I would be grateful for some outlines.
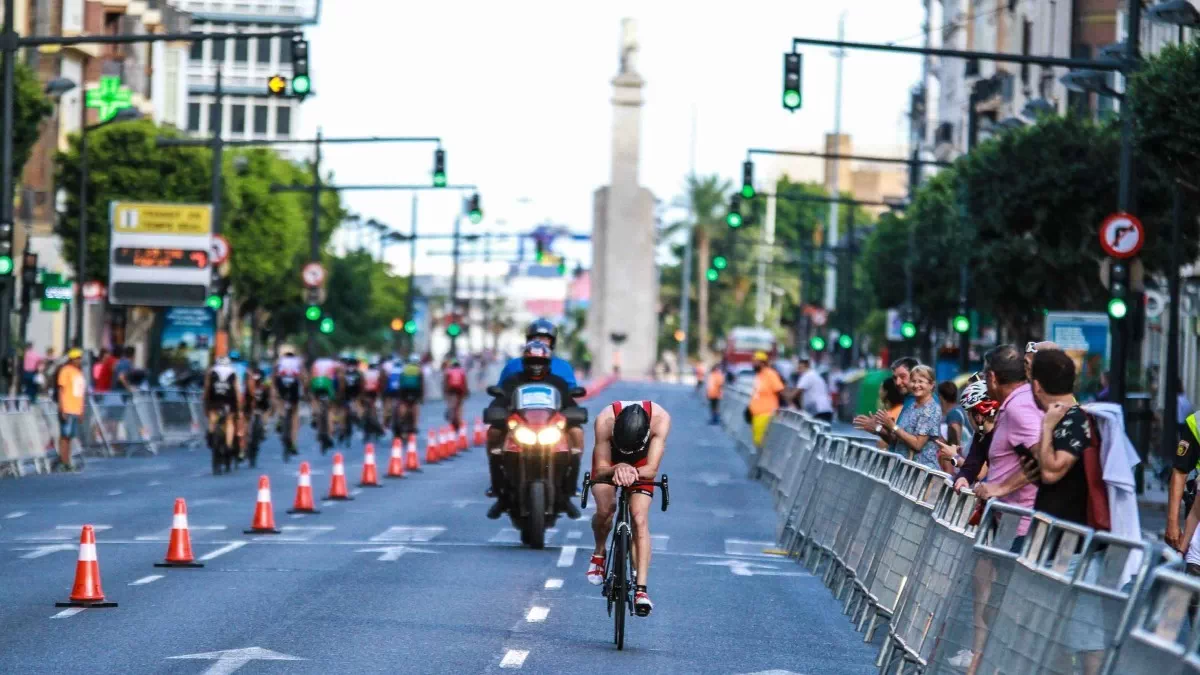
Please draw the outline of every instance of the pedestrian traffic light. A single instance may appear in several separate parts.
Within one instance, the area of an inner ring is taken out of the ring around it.
[[[815,335],[810,338],[810,347],[813,351],[820,352],[826,348],[826,341],[821,335]]]
[[[417,332],[417,325],[414,320],[410,320],[405,323],[403,329],[407,334],[412,335]]]
[[[481,222],[483,215],[482,213],[479,194],[475,193],[468,199],[468,214],[471,222],[477,224]]]
[[[1108,314],[1114,319],[1124,319],[1128,313],[1128,307],[1126,298],[1129,278],[1129,271],[1126,263],[1119,260],[1113,260],[1110,269],[1110,299],[1107,306]]]
[[[316,321],[320,319],[321,315],[321,308],[316,305],[311,305],[307,307],[305,314],[306,318],[310,321]]]
[[[741,196],[749,200],[755,196],[755,190],[753,186],[753,178],[754,166],[752,161],[748,160],[743,163],[743,182],[741,190]]]
[[[398,332],[403,329],[404,325],[404,321],[400,318],[394,318],[390,323],[391,331]]]
[[[567,264],[565,259],[560,259],[557,268],[558,274],[561,276],[565,276],[567,272]]]
[[[330,334],[334,332],[335,326],[334,320],[330,317],[324,317],[319,324],[319,330],[324,334]]]
[[[706,277],[710,282],[714,282],[718,280],[719,276],[719,272],[713,268],[709,268],[706,273]]]
[[[905,320],[901,325],[900,331],[903,338],[906,339],[911,339],[915,336],[917,332],[915,324],[910,320]]]
[[[292,89],[293,95],[302,100],[311,92],[311,82],[309,74],[309,48],[308,41],[301,36],[297,35],[292,38],[291,46],[293,70]]]
[[[210,293],[207,297],[205,302],[206,306],[213,310],[220,310],[223,305],[222,297],[217,293]]]
[[[853,339],[851,335],[843,333],[839,336],[838,340],[838,344],[841,348],[846,350],[850,349],[853,345]]]
[[[958,314],[954,318],[952,323],[954,331],[961,334],[966,333],[970,330],[971,324],[969,318],[964,310],[960,310]]]
[[[12,274],[14,269],[13,252],[13,240],[14,232],[12,223],[0,223],[0,276],[7,276]]]
[[[723,270],[727,268],[728,264],[727,258],[721,255],[716,255],[713,259],[712,263],[712,267],[718,270]]]
[[[734,228],[740,227],[743,223],[743,218],[741,214],[741,195],[734,193],[730,198],[729,212],[726,217],[726,221],[729,227]]]
[[[450,337],[456,337],[460,335],[462,331],[462,328],[460,324],[456,322],[452,322],[447,325],[446,330],[446,334]]]
[[[784,108],[790,112],[794,112],[801,107],[802,100],[801,91],[801,77],[802,55],[797,53],[784,53],[784,77],[782,102]]]
[[[435,150],[434,158],[433,183],[434,187],[445,187],[447,183],[445,167],[445,152],[440,148]]]
[[[280,97],[286,95],[287,87],[287,78],[277,74],[270,77],[267,82],[268,95]]]

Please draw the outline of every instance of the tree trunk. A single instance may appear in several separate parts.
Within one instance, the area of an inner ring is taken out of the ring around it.
[[[708,312],[709,292],[707,273],[710,261],[710,239],[707,231],[697,226],[694,232],[697,254],[695,261],[695,266],[697,277],[697,285],[698,309],[697,314],[698,328],[697,332],[698,346],[698,354],[701,361],[707,364],[709,359],[709,337],[708,333],[709,323]]]

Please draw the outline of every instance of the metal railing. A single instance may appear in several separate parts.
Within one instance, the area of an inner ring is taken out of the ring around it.
[[[781,409],[772,420],[760,450],[753,447],[742,414],[749,393],[733,387],[725,389],[721,420],[732,433],[754,476],[771,491],[777,512],[779,548],[823,580],[868,643],[884,628],[877,665],[883,674],[983,673],[1087,675],[1200,673],[1200,629],[1196,631],[1200,578],[1185,574],[1176,554],[1156,543],[1126,539],[993,500],[983,508],[970,490],[954,491],[948,475],[907,460],[862,440],[833,433],[829,426],[795,410]]]

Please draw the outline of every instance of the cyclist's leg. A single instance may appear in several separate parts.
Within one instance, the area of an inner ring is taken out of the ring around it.
[[[409,428],[412,433],[417,433],[420,415],[421,404],[419,400],[411,403],[409,407]]]
[[[595,545],[593,555],[602,557],[606,555],[606,543],[613,526],[613,518],[616,508],[616,489],[613,485],[601,484],[591,486],[593,499],[596,509],[592,519],[592,527]]]
[[[236,434],[237,424],[237,411],[231,408],[227,408],[226,412],[224,434],[227,453],[234,448],[234,438]]]
[[[630,516],[633,527],[633,549],[637,583],[643,586],[647,585],[648,576],[651,554],[651,540],[648,515],[653,499],[650,495],[640,491],[633,491],[629,500]]]
[[[207,438],[209,447],[211,448],[215,439],[215,434],[217,422],[219,421],[219,411],[214,407],[210,407],[207,412],[207,427],[208,431]]]

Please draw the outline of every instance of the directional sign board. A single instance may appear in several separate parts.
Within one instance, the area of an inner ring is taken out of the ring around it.
[[[1100,243],[1104,251],[1110,256],[1121,259],[1131,258],[1137,254],[1143,246],[1145,238],[1145,231],[1141,222],[1131,214],[1119,212],[1107,217],[1101,224],[1099,230]]]
[[[110,303],[117,305],[196,307],[204,305],[211,280],[210,261],[212,250],[212,214],[210,205],[120,202],[110,202],[111,239],[108,295]]]

